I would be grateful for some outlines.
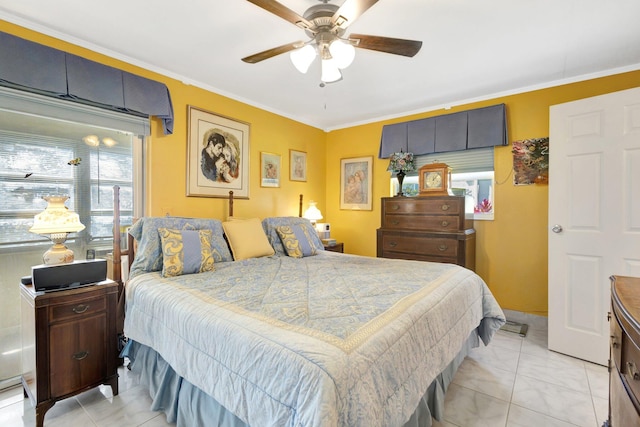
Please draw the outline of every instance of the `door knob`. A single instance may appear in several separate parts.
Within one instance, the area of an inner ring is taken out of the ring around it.
[[[552,227],[552,231],[555,233],[561,233],[563,231],[563,227],[561,225],[557,224]]]

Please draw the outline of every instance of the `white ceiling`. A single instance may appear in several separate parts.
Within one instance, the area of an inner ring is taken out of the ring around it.
[[[254,64],[243,63],[241,58],[267,49],[307,38],[298,27],[244,0],[118,0],[100,1],[74,0],[0,0],[0,18],[133,64],[325,130],[330,130],[363,123],[451,106],[472,101],[632,70],[640,69],[640,0],[380,0],[350,26],[345,34],[358,33],[424,41],[421,51],[412,58],[358,49],[354,63],[343,72],[343,80],[321,88],[319,64],[315,62],[307,74],[298,73],[285,54]],[[281,0],[282,4],[301,15],[308,7],[318,4],[318,0]],[[215,113],[217,105],[198,105]],[[332,0],[341,5],[343,0]]]

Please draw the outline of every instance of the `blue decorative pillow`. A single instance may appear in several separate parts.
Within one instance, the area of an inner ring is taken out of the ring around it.
[[[309,230],[305,227],[297,224],[290,226],[281,226],[277,227],[277,232],[281,239],[284,248],[288,256],[296,258],[300,258],[309,256],[316,255],[317,250],[313,244],[312,238],[309,234]]]
[[[208,229],[212,231],[211,245],[214,262],[221,262],[233,260],[223,233],[221,221],[214,219],[208,219],[173,217],[142,217],[131,228],[129,232],[138,242],[135,259],[131,267],[130,278],[142,273],[161,270],[163,265],[161,240],[158,228],[169,228],[179,230],[201,230]]]
[[[163,257],[163,264],[162,273],[163,277],[171,277],[186,274],[200,273],[214,270],[214,259],[211,246],[212,230],[181,230],[161,228],[157,230],[161,236]]]
[[[311,245],[317,249],[315,250],[324,250],[322,243],[310,221],[307,219],[299,217],[272,217],[263,219],[262,225],[271,245],[278,256],[287,256],[287,253],[282,243],[280,236],[277,231],[277,228],[281,226],[293,226],[298,225],[307,230],[307,234],[310,238]]]

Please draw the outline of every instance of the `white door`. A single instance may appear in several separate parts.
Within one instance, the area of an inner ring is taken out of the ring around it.
[[[548,276],[548,341],[549,349],[606,366],[608,358],[609,329],[607,314],[610,304],[610,275],[640,276],[640,87],[554,106],[550,110]]]

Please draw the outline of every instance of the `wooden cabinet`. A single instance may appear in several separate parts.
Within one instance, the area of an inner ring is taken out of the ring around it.
[[[55,292],[35,292],[31,285],[21,285],[22,332],[23,340],[23,371],[22,382],[25,393],[36,407],[36,427],[42,426],[46,412],[58,401],[102,384],[111,385],[114,396],[118,394],[118,378],[117,373],[118,359],[116,323],[116,312],[118,287],[115,282],[107,281],[97,285]]]
[[[611,279],[612,285],[612,314],[610,318],[610,332],[611,332],[609,369],[610,375],[609,419],[604,426],[615,427],[640,426],[640,278],[634,278],[614,275]]]
[[[457,196],[430,196],[428,197],[394,197],[382,198],[381,217],[381,227],[377,231],[377,256],[381,257],[453,263],[475,270],[475,231],[473,227],[473,214],[465,214],[465,198]]]

